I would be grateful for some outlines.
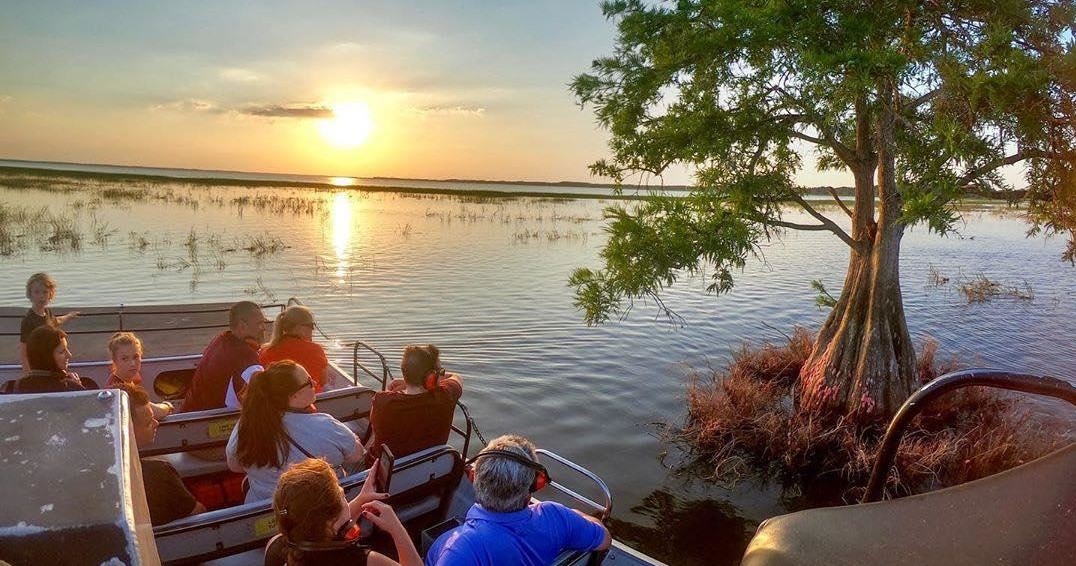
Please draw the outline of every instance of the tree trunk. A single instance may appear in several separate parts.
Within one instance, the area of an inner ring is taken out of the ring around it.
[[[852,252],[841,297],[819,332],[812,352],[800,374],[800,407],[809,411],[845,414],[861,420],[873,420],[889,418],[914,389],[916,358],[907,327],[902,303],[898,265],[903,226],[886,231],[879,229],[873,245],[864,253]]]
[[[904,226],[901,217],[902,202],[894,174],[893,137],[894,113],[883,109],[877,123],[877,154],[873,154],[864,111],[860,115],[857,153],[861,161],[853,169],[856,182],[856,201],[852,221],[852,238],[859,246],[851,251],[845,282],[840,298],[819,332],[812,353],[800,373],[799,408],[813,412],[846,415],[861,421],[886,419],[892,415],[914,389],[916,381],[916,359],[905,319],[899,277],[899,255]],[[878,223],[874,222],[875,203],[873,169],[878,171]]]

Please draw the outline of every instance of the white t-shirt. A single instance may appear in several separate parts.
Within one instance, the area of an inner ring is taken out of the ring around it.
[[[283,416],[283,425],[293,440],[313,456],[325,459],[331,466],[336,467],[343,463],[346,457],[354,453],[357,441],[356,435],[345,425],[330,415],[322,413],[299,413],[285,412]],[[304,461],[308,457],[289,442],[285,462],[281,468],[265,467],[248,467],[246,471],[250,487],[245,499],[246,503],[272,498],[280,475],[292,464]],[[233,429],[225,451],[229,460],[234,460],[236,455],[238,426]]]

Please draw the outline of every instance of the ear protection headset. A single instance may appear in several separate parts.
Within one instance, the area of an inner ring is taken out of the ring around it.
[[[527,457],[512,451],[500,449],[487,449],[468,460],[465,464],[465,469],[469,479],[473,482],[475,474],[474,464],[477,459],[485,457],[501,457],[515,461],[535,471],[535,476],[529,488],[530,492],[533,493],[542,489],[552,480],[546,468],[539,463],[534,461]]]
[[[287,546],[300,551],[310,552],[345,549],[351,547],[362,547],[367,546],[360,543],[360,536],[361,532],[359,527],[360,526],[350,519],[340,527],[332,540],[315,542],[307,541],[293,541],[286,536],[282,536]]]
[[[426,390],[431,391],[437,388],[439,384],[439,380],[445,375],[445,369],[442,367],[437,367],[432,369],[427,374],[424,385]]]

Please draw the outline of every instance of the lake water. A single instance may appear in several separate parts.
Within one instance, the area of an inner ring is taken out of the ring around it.
[[[78,250],[47,243],[49,228],[18,227],[8,256],[0,256],[0,305],[25,306],[24,283],[29,274],[46,269],[60,282],[56,305],[114,305],[303,298],[327,333],[336,339],[360,338],[386,353],[395,367],[405,343],[435,343],[442,349],[444,366],[465,376],[465,402],[487,438],[514,431],[589,467],[608,481],[615,495],[615,536],[671,564],[735,564],[759,521],[799,506],[795,498],[764,482],[722,487],[669,471],[664,460],[676,461],[675,450],[658,440],[655,425],[683,419],[688,368],[722,363],[743,341],[776,340],[796,323],[817,329],[826,314],[815,307],[809,281],[820,278],[837,294],[848,254],[838,239],[819,233],[794,233],[763,246],[764,261],[752,262],[738,277],[735,291],[719,298],[705,294],[706,276],[683,279],[667,294],[666,303],[687,321],[680,327],[659,316],[653,306],[639,301],[626,320],[597,327],[584,326],[566,281],[573,267],[595,266],[604,239],[602,209],[612,201],[553,198],[494,199],[332,189],[214,187],[115,181],[47,180],[33,188],[0,172],[0,200],[9,210],[45,208],[83,235]],[[1076,362],[1071,350],[1076,272],[1059,259],[1063,241],[1025,238],[1021,219],[1002,209],[969,210],[960,237],[939,238],[917,228],[905,238],[901,265],[905,304],[913,338],[936,338],[943,352],[982,365],[1074,378]],[[1003,299],[968,305],[955,283],[980,273],[1007,284],[1032,287],[1034,300]],[[1073,419],[1054,404],[1039,403],[1034,410],[1057,415],[1071,430]],[[169,194],[167,198],[104,196],[115,189]],[[927,283],[931,265],[952,281],[939,287]],[[259,255],[242,249],[258,243],[288,247]],[[349,353],[336,346],[330,354],[349,364]]]

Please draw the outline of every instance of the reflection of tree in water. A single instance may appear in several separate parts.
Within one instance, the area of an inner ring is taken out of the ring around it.
[[[610,520],[610,526],[615,537],[635,547],[645,549],[646,554],[675,565],[738,565],[757,524],[740,517],[736,508],[726,502],[713,500],[696,500],[684,501],[663,490],[656,490],[644,498],[643,503],[632,508],[632,512],[650,518],[655,526],[647,526],[614,518]]]

